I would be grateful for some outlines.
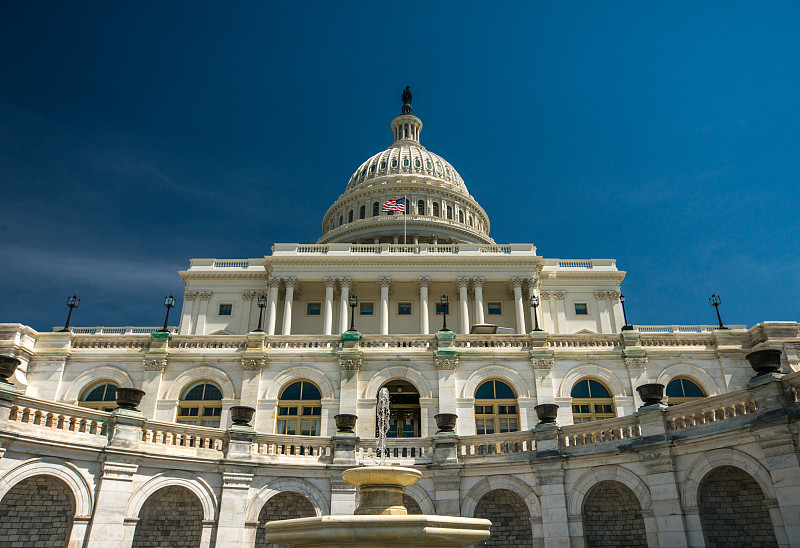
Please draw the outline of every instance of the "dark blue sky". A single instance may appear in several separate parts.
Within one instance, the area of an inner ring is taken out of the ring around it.
[[[21,322],[42,330],[64,323],[66,295],[77,293],[82,300],[72,325],[157,325],[163,321],[163,296],[183,293],[178,273],[192,257],[239,258],[265,256],[273,242],[313,242],[320,236],[322,216],[362,161],[391,143],[390,120],[399,113],[402,87],[412,86],[415,112],[423,121],[422,143],[454,164],[492,221],[491,234],[497,242],[534,242],[544,257],[614,259],[628,274],[623,285],[631,323],[715,323],[707,297],[718,292],[726,324],[798,319],[800,296],[800,226],[797,191],[800,174],[800,12],[797,2],[537,3],[391,2],[378,7],[372,3],[50,2],[0,2],[0,322]]]

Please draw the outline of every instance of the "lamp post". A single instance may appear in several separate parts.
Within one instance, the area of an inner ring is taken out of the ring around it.
[[[354,323],[355,309],[359,300],[355,294],[349,296],[348,301],[349,305],[351,309],[351,320],[350,324],[349,331],[355,331]]]
[[[540,301],[537,295],[531,294],[530,301],[531,305],[534,309],[534,327],[533,331],[543,331],[539,327],[538,320],[538,316],[537,309]]]
[[[165,318],[164,325],[160,332],[168,332],[168,327],[167,327],[170,309],[175,306],[175,298],[171,295],[165,298],[164,304],[167,310]]]
[[[449,306],[449,299],[447,295],[442,295],[440,299],[440,304],[442,308],[443,318],[443,324],[442,331],[451,331],[447,327],[446,322],[446,318]]]
[[[66,303],[69,308],[68,318],[67,318],[65,326],[60,332],[70,332],[69,326],[73,309],[79,307],[80,299],[75,295],[71,296],[73,297],[68,297]]]
[[[624,295],[620,295],[620,300],[622,307],[624,321],[624,325],[621,329],[622,331],[633,330],[633,326],[628,324],[625,306],[625,299]]]
[[[263,312],[267,302],[266,298],[262,293],[257,300],[257,304],[260,310],[259,313],[258,328],[254,331],[259,332],[264,332],[262,326]]]
[[[711,294],[713,295],[709,298],[709,302],[711,306],[715,307],[716,312],[718,319],[719,326],[718,329],[729,329],[723,325],[719,311],[719,306],[721,303],[721,298],[715,294]]]

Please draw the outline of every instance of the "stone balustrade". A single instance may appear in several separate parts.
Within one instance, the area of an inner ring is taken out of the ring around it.
[[[482,458],[493,455],[520,456],[524,458],[531,458],[535,452],[535,435],[530,431],[515,432],[469,436],[460,436],[458,442],[458,459],[466,461],[476,458]]]
[[[431,438],[391,438],[386,440],[386,451],[385,460],[387,464],[425,464],[433,462],[433,446]],[[382,460],[378,450],[378,439],[362,438],[356,445],[356,461],[361,464],[376,464]]]
[[[300,459],[307,461],[317,461],[330,462],[333,455],[333,449],[330,439],[316,436],[299,436],[258,434],[253,438],[252,453],[258,457],[265,457],[271,461],[281,461],[285,459],[292,461]]]
[[[55,436],[65,436],[76,441],[88,442],[92,445],[104,445],[108,431],[108,413],[85,408],[41,400],[20,395],[10,406],[7,429],[15,432],[45,439]]]
[[[141,430],[141,441],[143,450],[158,450],[164,448],[171,450],[177,448],[204,450],[211,452],[222,452],[225,438],[225,432],[219,429],[154,421],[146,421]]]

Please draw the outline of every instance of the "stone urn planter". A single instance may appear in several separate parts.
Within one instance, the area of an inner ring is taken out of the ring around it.
[[[648,383],[637,387],[636,389],[644,403],[644,406],[658,404],[663,401],[665,385],[658,383]]]
[[[534,409],[540,422],[545,424],[552,423],[556,422],[559,405],[550,403],[546,403],[544,404],[535,405]]]
[[[781,364],[781,350],[775,349],[765,349],[749,353],[745,357],[754,371],[760,376],[770,373],[779,371]]]
[[[125,388],[121,387],[116,389],[116,401],[118,408],[129,410],[138,411],[138,406],[145,394],[144,390],[133,388]]]
[[[0,356],[0,382],[8,384],[12,384],[7,380],[13,376],[17,368],[21,363],[19,359],[14,357],[8,356]]]
[[[434,416],[437,425],[438,431],[437,433],[441,433],[454,432],[455,426],[456,426],[457,416],[456,414],[448,413],[441,413]]]
[[[231,417],[233,425],[238,426],[249,426],[253,418],[255,412],[254,408],[247,406],[232,406],[230,409]]]
[[[356,424],[357,419],[357,415],[349,414],[336,414],[334,418],[338,433],[353,433],[354,428]]]

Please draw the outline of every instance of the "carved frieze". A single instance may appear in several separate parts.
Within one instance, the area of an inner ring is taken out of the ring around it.
[[[446,358],[434,357],[436,369],[439,370],[456,370],[458,363],[458,357]]]
[[[540,484],[543,485],[555,485],[562,484],[564,480],[564,470],[537,470],[536,474]]]
[[[185,291],[184,296],[184,300],[191,300],[195,299],[198,295],[198,291]]]
[[[791,438],[787,438],[764,440],[759,440],[759,446],[767,457],[771,457],[795,453],[795,448]]]

